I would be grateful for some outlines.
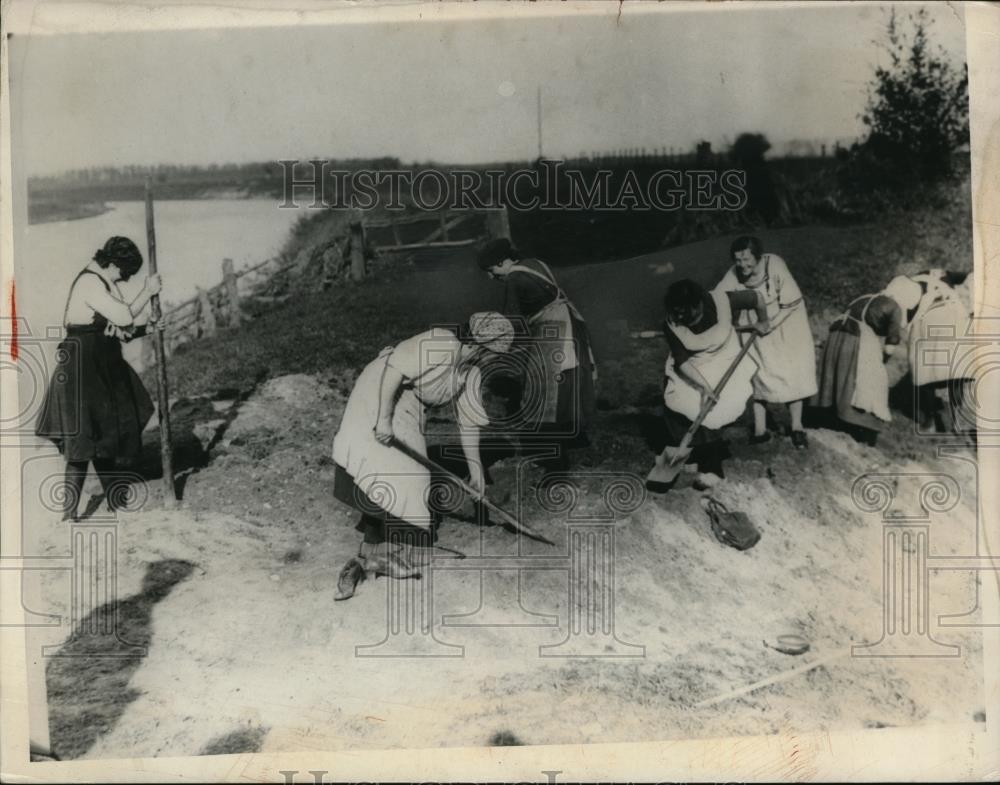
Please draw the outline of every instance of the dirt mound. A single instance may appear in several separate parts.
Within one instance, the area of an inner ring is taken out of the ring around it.
[[[733,454],[719,499],[748,513],[763,534],[756,547],[743,553],[718,544],[687,474],[667,496],[649,497],[616,519],[611,652],[615,656],[568,659],[547,648],[566,640],[568,615],[587,595],[567,593],[567,571],[461,569],[462,561],[433,573],[433,657],[375,657],[387,639],[387,580],[368,581],[349,602],[333,602],[337,570],[358,547],[353,515],[332,498],[331,445],[352,377],[295,375],[273,379],[242,403],[204,468],[191,475],[180,512],[131,514],[122,529],[122,593],[141,592],[143,574],[166,559],[190,562],[196,569],[152,609],[149,653],[129,679],[115,681],[124,697],[118,721],[107,724],[85,756],[188,755],[239,747],[281,750],[482,745],[509,738],[525,744],[580,743],[870,727],[968,720],[981,706],[981,645],[974,631],[934,626],[935,638],[963,647],[959,660],[845,658],[746,696],[700,709],[693,704],[880,636],[882,613],[882,529],[878,517],[861,512],[849,494],[853,478],[868,471],[928,473],[928,466],[857,445],[841,434],[815,429],[808,453],[795,452],[783,439],[752,449],[734,431]],[[567,554],[566,512],[555,513],[535,475],[508,457],[493,465],[494,491],[529,524],[556,540],[557,548],[516,540],[502,528],[449,517],[441,526],[439,544],[471,555]],[[650,453],[638,434],[610,415],[599,421],[593,439],[614,449],[583,451],[564,491],[577,517],[591,518],[605,507],[609,478],[643,473]],[[946,526],[934,528],[934,555],[970,553],[975,543],[975,470],[960,456],[946,467],[964,491]],[[966,573],[951,572],[933,577],[933,614],[960,614],[976,606],[976,586]],[[779,653],[763,642],[785,632],[804,636],[813,648],[801,658]],[[920,505],[916,487],[897,487],[901,513]],[[72,711],[72,674],[60,672],[60,693]]]

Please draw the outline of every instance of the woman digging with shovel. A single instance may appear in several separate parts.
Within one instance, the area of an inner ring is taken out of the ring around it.
[[[467,485],[481,494],[485,487],[484,471],[479,452],[479,431],[489,423],[481,401],[481,374],[478,366],[495,354],[505,354],[510,348],[515,331],[509,320],[498,312],[475,313],[463,329],[432,328],[383,351],[361,373],[348,400],[332,449],[335,466],[335,496],[361,514],[356,528],[364,535],[357,558],[350,559],[340,573],[336,601],[352,597],[357,584],[369,574],[401,578],[419,577],[419,571],[398,551],[389,550],[387,526],[395,539],[418,545],[429,545],[433,539],[434,516],[428,506],[431,484],[424,427],[425,409],[455,402],[461,444],[471,475]]]
[[[661,494],[672,487],[684,462],[694,463],[698,474],[694,484],[701,489],[712,487],[724,477],[722,462],[727,455],[725,443],[718,431],[741,416],[753,391],[752,379],[757,370],[756,362],[746,355],[756,336],[768,329],[765,305],[756,292],[709,292],[693,281],[686,279],[671,284],[664,301],[667,317],[664,329],[669,351],[665,367],[665,418],[668,434],[667,445],[647,479],[647,489]],[[741,329],[752,334],[742,348],[733,324],[734,313],[751,308],[758,314],[758,321]]]

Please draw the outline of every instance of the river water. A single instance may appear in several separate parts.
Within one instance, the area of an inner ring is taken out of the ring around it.
[[[222,258],[233,258],[236,270],[278,254],[296,220],[305,210],[279,209],[273,200],[166,200],[155,203],[155,220],[158,268],[163,280],[162,300],[166,306],[192,297],[197,286],[208,288],[220,283]],[[28,225],[15,238],[15,265],[16,299],[23,370],[36,364],[37,375],[44,376],[50,370],[61,327],[65,303],[72,280],[110,236],[123,235],[135,241],[148,264],[144,202],[109,202],[110,211],[91,218]],[[139,274],[121,288],[128,300],[137,295],[148,269],[145,263]],[[126,357],[137,366],[140,352],[139,342],[126,346]],[[32,379],[30,386],[35,388],[42,379]]]
[[[293,224],[302,211],[278,209],[276,200],[173,200],[155,203],[155,218],[158,266],[164,283],[162,298],[166,303],[179,302],[193,295],[197,286],[210,287],[220,283],[222,258],[232,258],[237,269],[273,256],[280,250]],[[146,258],[145,210],[143,202],[112,202],[110,212],[91,218],[28,225],[23,242],[15,255],[18,308],[19,316],[27,319],[33,334],[44,333],[44,326],[60,324],[66,295],[73,278],[111,235],[124,235],[134,240]],[[145,265],[137,278],[122,287],[126,296],[134,294],[141,285],[146,271]]]

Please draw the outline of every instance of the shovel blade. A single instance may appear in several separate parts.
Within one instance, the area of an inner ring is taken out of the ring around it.
[[[653,493],[664,493],[672,487],[682,469],[682,462],[667,461],[667,449],[656,458],[654,465],[647,476],[645,485],[647,490]]]

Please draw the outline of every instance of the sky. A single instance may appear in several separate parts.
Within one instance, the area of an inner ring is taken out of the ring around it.
[[[395,156],[406,162],[465,163],[530,159],[537,154],[536,89],[543,90],[543,153],[557,156],[627,148],[690,148],[702,138],[720,148],[744,130],[764,133],[776,147],[791,140],[851,140],[863,131],[858,117],[876,63],[885,61],[875,42],[883,33],[888,5],[846,3],[800,9],[728,7],[722,12],[624,13],[622,18],[594,17],[205,30],[65,35],[16,35],[10,45],[13,154],[29,176],[93,166],[160,163],[201,164],[289,159]],[[932,38],[957,65],[966,60],[963,22],[947,4],[931,4]]]

